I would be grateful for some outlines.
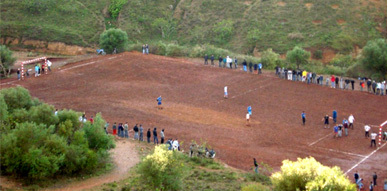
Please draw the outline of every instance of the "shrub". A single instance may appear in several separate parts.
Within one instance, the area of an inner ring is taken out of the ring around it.
[[[24,8],[29,12],[35,14],[39,14],[46,11],[51,8],[55,6],[56,3],[55,0],[24,0],[23,3]]]
[[[228,42],[232,36],[234,31],[233,30],[233,21],[228,19],[229,20],[224,20],[215,24],[214,23],[213,29],[214,35],[215,33],[215,38],[216,42],[220,44],[224,44]]]
[[[180,153],[169,150],[168,151],[164,144],[159,146],[156,146],[154,152],[147,156],[143,160],[139,165],[138,172],[140,175],[140,180],[145,184],[153,188],[153,190],[180,190],[182,187],[182,180],[184,172],[184,166],[182,157]]]
[[[267,187],[259,183],[254,183],[246,185],[241,188],[241,191],[267,191],[271,190]]]
[[[4,95],[0,94],[0,125],[3,126],[5,121],[8,119],[8,107],[4,99]]]
[[[8,111],[12,112],[15,109],[19,109],[24,108],[29,109],[32,105],[32,100],[28,90],[22,87],[19,86],[15,88],[11,88],[0,90],[0,95],[1,93],[4,97],[4,99],[8,107]]]
[[[314,158],[310,157],[311,158],[299,159],[295,162],[284,160],[280,172],[274,173],[271,177],[272,182],[275,187],[275,190],[287,191],[304,190],[336,190],[351,191],[356,190],[355,185],[350,182],[345,176],[341,170],[337,167],[329,168],[331,167],[324,166],[315,160]]]
[[[1,78],[4,74],[4,77],[9,77],[9,75],[16,59],[12,54],[14,53],[10,50],[4,45],[0,45],[0,65],[1,71],[0,76]]]
[[[85,132],[85,136],[87,139],[89,144],[89,148],[92,149],[96,150],[96,151],[101,149],[105,150],[110,149],[115,147],[113,136],[111,135],[106,134],[103,128],[104,128],[105,122],[102,118],[100,113],[99,113],[95,116],[94,121],[93,125],[89,122],[88,121],[85,125],[84,123],[83,131]]]
[[[355,61],[354,60],[351,55],[347,55],[337,54],[330,62],[331,65],[336,66],[343,68],[347,68],[354,64]]]
[[[315,59],[322,59],[323,58],[323,54],[322,50],[318,50],[314,51],[313,55]]]
[[[35,106],[31,107],[28,113],[29,117],[29,121],[34,122],[38,124],[43,124],[47,126],[54,125],[58,123],[58,117],[54,115],[54,107],[47,104],[41,104],[43,105]]]
[[[162,56],[166,55],[166,50],[167,48],[166,44],[160,41],[158,42],[154,45],[151,45],[150,48],[150,52],[153,54],[160,55],[164,55]]]
[[[340,67],[329,65],[327,65],[324,70],[324,73],[329,74],[335,75],[337,76],[341,76],[345,74],[345,69],[340,68]]]
[[[168,44],[166,48],[166,54],[167,56],[178,57],[182,57],[187,55],[187,53],[184,47],[182,46],[181,46],[174,44]]]
[[[332,43],[332,46],[333,48],[341,53],[345,54],[350,53],[353,49],[353,38],[347,34],[341,33],[335,37]]]
[[[272,51],[272,49],[268,49],[262,53],[261,57],[261,61],[263,65],[263,67],[270,69],[274,69],[276,67],[278,59],[279,61],[280,59],[280,55]]]
[[[99,41],[100,47],[104,49],[106,53],[112,53],[116,47],[118,53],[124,51],[125,47],[127,46],[128,38],[127,33],[124,31],[120,29],[116,29],[112,28],[110,29],[105,31],[100,35],[100,39]]]

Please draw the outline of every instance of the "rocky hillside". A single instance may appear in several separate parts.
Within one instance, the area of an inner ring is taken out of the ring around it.
[[[53,42],[63,42],[67,44],[88,47],[97,47],[100,32],[110,27],[117,27],[127,31],[131,42],[144,42],[159,41],[174,42],[183,45],[210,44],[237,52],[250,54],[270,48],[279,53],[284,53],[297,45],[311,50],[322,49],[328,49],[343,53],[349,53],[356,47],[363,47],[368,40],[382,37],[386,39],[386,12],[387,2],[383,0],[327,0],[323,1],[313,0],[157,0],[37,0],[33,1],[25,0],[3,0],[0,5],[1,11],[0,23],[1,43],[23,44],[24,40],[39,40]]]

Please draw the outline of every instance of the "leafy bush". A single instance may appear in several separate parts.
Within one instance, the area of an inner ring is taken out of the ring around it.
[[[11,88],[0,90],[0,94],[2,94],[10,112],[11,112],[15,109],[23,109],[21,108],[29,109],[32,105],[32,100],[28,90],[22,87],[19,86],[15,88]]]
[[[304,190],[312,191],[315,190],[335,190],[352,191],[356,190],[355,185],[350,182],[342,172],[339,167],[335,167],[331,168],[323,165],[316,161],[314,158],[310,157],[311,158],[299,159],[295,162],[284,160],[280,172],[274,173],[271,177],[272,182],[275,187],[275,190],[287,191]]]
[[[71,110],[66,110],[60,111],[55,116],[53,106],[43,103],[36,99],[32,99],[28,91],[20,87],[15,88],[5,89],[0,91],[0,108],[2,120],[1,130],[0,153],[0,167],[3,173],[15,176],[26,178],[33,181],[52,177],[57,174],[73,175],[74,173],[91,172],[95,171],[99,167],[104,167],[110,159],[109,154],[107,150],[114,147],[113,137],[105,134],[103,127],[105,123],[100,114],[96,116],[94,124],[86,123],[82,129],[78,118],[80,114]]]
[[[272,49],[268,49],[262,53],[261,57],[261,61],[263,65],[263,67],[270,69],[274,69],[276,67],[278,59],[279,61],[280,59],[280,55],[272,51]]]
[[[257,183],[253,183],[242,187],[241,190],[242,191],[268,191],[271,190],[267,187],[262,185],[263,184]]]
[[[0,45],[0,66],[1,70],[0,77],[5,76],[5,77],[9,77],[10,72],[13,66],[15,61],[16,61],[16,58],[12,56],[13,52],[10,50],[4,45]]]
[[[345,69],[343,69],[337,66],[327,65],[324,70],[325,75],[326,74],[330,74],[338,76],[343,76],[345,73]]]
[[[332,47],[341,53],[345,54],[350,53],[353,49],[353,38],[347,34],[341,33],[335,37],[332,43]]]
[[[164,43],[160,41],[158,42],[154,45],[153,44],[150,48],[150,52],[153,54],[160,55],[164,55],[162,56],[166,55],[166,53],[167,45]]]
[[[105,150],[110,149],[115,147],[115,144],[114,144],[112,135],[107,135],[104,130],[105,121],[102,118],[100,113],[99,113],[95,116],[94,121],[93,125],[89,122],[85,123],[83,128],[84,132],[89,144],[89,148],[95,150],[101,150],[99,149]]]
[[[322,59],[323,58],[323,54],[322,50],[318,50],[314,51],[313,55],[315,59]]]
[[[100,39],[99,43],[101,48],[102,48],[108,53],[112,53],[115,48],[117,49],[117,52],[121,52],[124,51],[125,47],[127,46],[128,38],[127,33],[124,31],[120,29],[116,29],[112,28],[110,29],[105,31],[100,35]]]
[[[110,14],[113,19],[116,19],[118,16],[122,8],[126,3],[128,1],[124,0],[111,0],[110,2],[109,9],[108,9]]]
[[[330,62],[331,65],[336,66],[343,68],[347,68],[354,64],[355,62],[355,61],[352,57],[351,55],[347,55],[337,54]]]
[[[185,47],[174,44],[168,44],[166,48],[166,54],[167,56],[178,57],[182,57],[188,55],[186,50]]]
[[[140,175],[140,179],[145,185],[150,186],[154,190],[180,190],[182,187],[182,180],[185,168],[183,162],[182,155],[178,152],[174,152],[167,149],[165,145],[156,146],[153,153],[147,156],[142,161],[139,165],[138,172]]]

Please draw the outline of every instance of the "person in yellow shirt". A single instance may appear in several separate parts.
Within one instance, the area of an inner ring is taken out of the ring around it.
[[[308,72],[304,70],[302,73],[302,81],[303,83],[306,79],[307,73]]]

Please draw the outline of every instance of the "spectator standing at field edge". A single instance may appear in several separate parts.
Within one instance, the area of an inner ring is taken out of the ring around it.
[[[252,159],[254,159],[255,173],[258,173],[258,166],[257,162],[255,158]]]

